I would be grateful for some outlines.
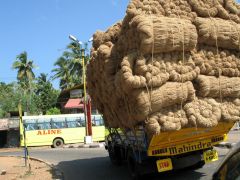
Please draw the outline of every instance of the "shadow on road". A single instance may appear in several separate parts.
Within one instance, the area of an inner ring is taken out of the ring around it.
[[[81,179],[94,180],[128,180],[128,172],[126,167],[124,166],[117,167],[112,165],[109,160],[108,157],[100,157],[98,158],[86,159],[82,159],[70,161],[64,161],[60,162],[57,166],[64,174],[64,179],[67,180],[77,180]]]
[[[207,176],[207,174],[200,172],[198,172],[194,170],[189,170],[183,169],[185,170],[180,170],[173,172],[169,172],[161,174],[157,174],[153,175],[153,180],[161,179],[174,180],[195,180],[204,179],[208,179]]]
[[[64,176],[65,180],[77,180],[81,179],[96,180],[130,180],[130,178],[128,172],[127,166],[124,164],[121,166],[115,166],[111,164],[109,158],[107,157],[101,157],[97,158],[87,159],[82,159],[70,161],[63,161],[61,162],[57,165],[60,170],[64,173]],[[170,172],[162,174],[154,174],[142,177],[144,179],[152,180],[159,179],[177,180],[175,179],[182,180],[205,179],[206,174],[192,170],[181,170],[183,171]]]

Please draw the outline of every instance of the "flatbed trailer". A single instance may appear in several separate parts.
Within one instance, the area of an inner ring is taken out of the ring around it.
[[[119,165],[125,162],[127,162],[131,177],[134,179],[138,179],[141,175],[156,172],[162,173],[162,172],[186,168],[186,167],[201,168],[206,163],[218,160],[218,152],[212,147],[227,139],[227,134],[231,129],[235,123],[229,122],[220,122],[216,127],[208,128],[186,128],[178,131],[164,132],[149,138],[144,130],[144,126],[139,126],[133,130],[124,130],[112,128],[109,128],[109,133],[106,139],[106,145],[105,147],[108,151],[111,162],[115,165]]]

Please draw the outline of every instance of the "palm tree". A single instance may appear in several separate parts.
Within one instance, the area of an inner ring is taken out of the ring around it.
[[[80,44],[76,42],[71,42],[67,47],[60,58],[56,61],[54,65],[59,67],[52,70],[52,72],[56,72],[56,73],[53,77],[53,79],[55,79],[59,78],[60,80],[60,87],[61,89],[65,89],[73,86],[82,83],[82,53],[81,55],[82,48]],[[85,64],[89,59],[89,55],[85,56]],[[87,43],[85,43],[84,48],[85,51],[87,51]]]
[[[75,84],[79,84],[82,83],[82,71],[83,67],[82,60],[82,52],[80,51],[84,50],[85,53],[89,52],[88,51],[88,44],[86,43],[84,43],[84,47],[80,47],[82,46],[78,43],[76,42],[71,42],[67,47],[67,49],[70,51],[67,51],[70,58],[69,67],[70,65],[71,72],[71,76],[73,76],[73,79]],[[88,54],[85,54],[84,57],[84,61],[85,67],[89,60],[89,56]]]
[[[38,78],[39,82],[47,82],[48,81],[47,78],[48,74],[42,73],[41,72]]]
[[[52,79],[60,79],[60,88],[63,89],[69,88],[73,86],[73,83],[69,68],[69,62],[68,64],[69,60],[68,61],[67,56],[63,56],[59,58],[54,64],[55,66],[59,66],[51,71],[56,73],[52,76]]]
[[[40,87],[41,86],[44,84],[49,83],[51,82],[47,79],[48,74],[43,73],[39,73],[41,74],[36,78],[36,86]],[[38,96],[39,92],[40,90],[41,92],[41,88],[37,88],[35,91],[35,92]]]
[[[73,79],[74,84],[80,84],[82,79],[82,63],[81,52],[81,48],[80,44],[75,42],[71,42],[67,47],[67,48],[69,51],[64,52],[70,57],[69,59],[69,63],[70,73]]]
[[[28,91],[30,94],[30,99],[31,97],[31,86],[32,82],[35,77],[35,75],[33,71],[34,67],[35,68],[37,67],[34,65],[32,60],[28,60],[27,56],[27,52],[23,51],[25,52],[20,53],[16,58],[16,62],[15,60],[11,68],[18,70],[17,75],[18,82],[23,89],[24,91],[24,96],[25,94],[26,96]],[[28,110],[28,105],[27,106],[27,112]],[[28,100],[27,99],[27,104],[28,104]]]
[[[25,85],[29,87],[30,85],[30,84],[35,77],[33,70],[36,66],[34,65],[32,60],[28,60],[27,57],[27,52],[24,51],[24,52],[18,55],[15,62],[13,63],[12,67],[13,69],[17,69],[17,78],[21,83],[25,83]]]

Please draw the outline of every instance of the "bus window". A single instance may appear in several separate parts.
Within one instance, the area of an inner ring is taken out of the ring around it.
[[[94,115],[92,118],[92,126],[96,126],[96,122],[95,117]]]
[[[68,121],[67,123],[67,127],[70,128],[76,128],[77,126],[76,121]]]
[[[100,125],[103,126],[104,126],[104,121],[101,115],[100,121]]]
[[[77,121],[79,127],[85,127],[85,121]]]
[[[66,119],[67,123],[69,120],[69,122],[76,121],[77,117],[67,117]]]
[[[102,115],[94,115],[92,120],[93,124],[93,126],[103,126],[104,125],[103,120],[101,116]]]
[[[51,121],[50,125],[51,123],[51,128],[53,129],[57,129],[66,128],[66,124],[65,119],[66,118],[60,117],[56,118],[52,118]]]
[[[37,123],[37,126],[39,130],[50,129],[51,129],[51,127],[50,122],[44,122],[40,123]]]
[[[66,127],[65,122],[51,122],[51,128],[54,129],[58,129],[65,128]]]
[[[70,128],[83,127],[84,125],[82,122],[81,117],[67,117],[66,119],[67,127]]]
[[[37,128],[36,123],[25,123],[24,126],[26,127],[26,131],[37,130]]]
[[[77,126],[80,127],[85,127],[85,121],[84,116],[82,117],[78,117],[76,118]]]

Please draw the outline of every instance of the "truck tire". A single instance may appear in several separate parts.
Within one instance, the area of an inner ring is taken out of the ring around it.
[[[140,180],[142,176],[141,175],[140,171],[139,170],[139,165],[134,156],[134,155],[132,151],[129,151],[127,158],[127,163],[130,175],[132,180]]]
[[[64,142],[63,141],[61,138],[56,138],[55,140],[54,138],[53,145],[51,145],[55,148],[58,148],[63,147]]]
[[[191,168],[192,170],[196,170],[201,168],[205,165],[205,161],[199,161],[199,162],[192,166]]]
[[[122,164],[121,153],[120,147],[115,146],[113,145],[112,147],[111,143],[108,147],[108,151],[110,160],[112,164],[118,166]]]

